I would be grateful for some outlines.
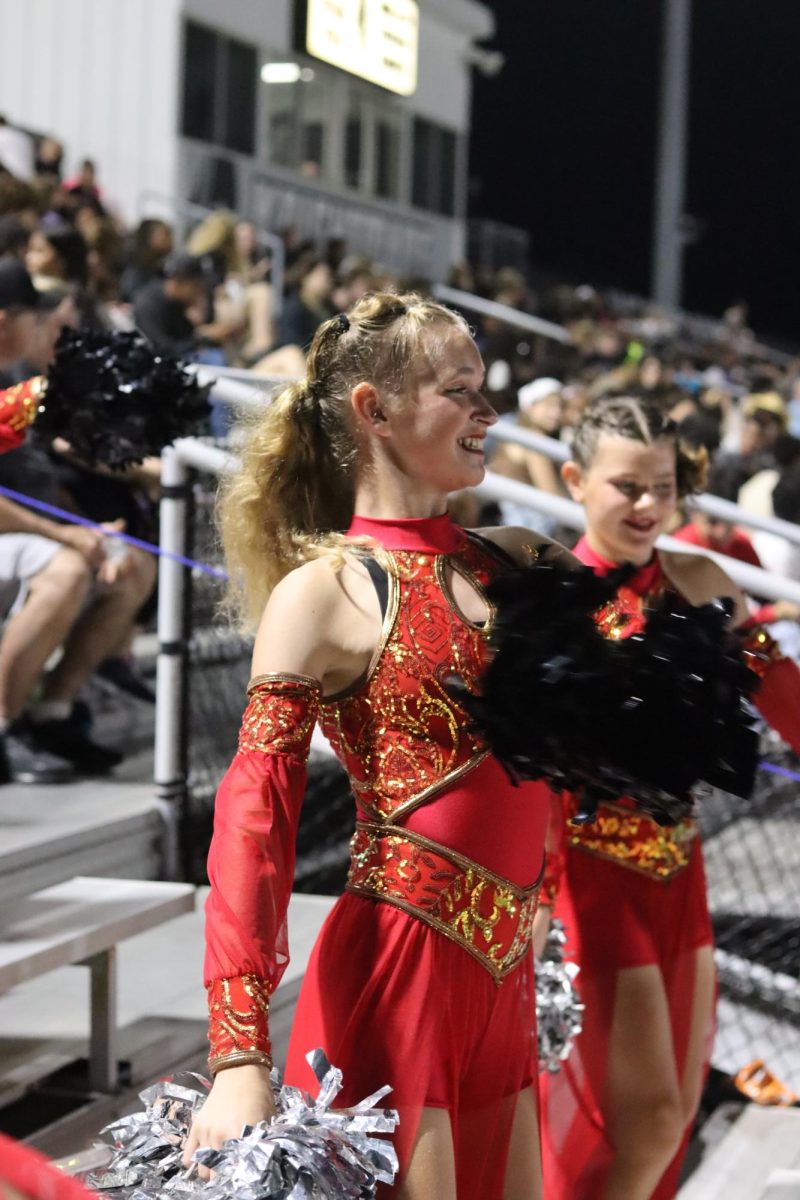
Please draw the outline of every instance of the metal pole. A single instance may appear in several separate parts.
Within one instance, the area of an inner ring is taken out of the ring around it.
[[[181,818],[187,800],[187,775],[183,760],[181,739],[183,730],[184,680],[183,666],[186,649],[184,617],[185,567],[163,554],[159,561],[158,628],[159,650],[157,662],[155,753],[155,780],[157,799],[165,824],[164,866],[167,879],[178,879],[181,873],[179,837]],[[162,487],[160,507],[160,546],[162,550],[179,555],[185,555],[188,472],[175,448],[167,446],[162,453]]]
[[[652,286],[653,296],[659,303],[671,308],[679,308],[682,294],[682,266],[683,244],[680,227],[684,206],[686,163],[687,123],[689,95],[689,61],[691,18],[691,0],[663,0],[663,17],[660,117],[655,189],[655,219],[653,243]]]

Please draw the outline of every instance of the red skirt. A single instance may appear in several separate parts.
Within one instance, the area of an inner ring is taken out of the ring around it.
[[[609,1035],[613,1016],[617,971],[655,963],[660,968],[669,1005],[678,1076],[682,1074],[693,1000],[696,950],[713,943],[701,846],[696,838],[687,868],[667,881],[657,880],[571,846],[565,851],[565,867],[554,915],[564,921],[568,938],[567,955],[581,966],[577,984],[585,1005],[584,1028],[561,1072],[541,1079],[544,1190],[548,1200],[596,1200],[602,1194],[614,1153],[603,1115],[603,1092],[607,1075]],[[685,1144],[653,1193],[652,1200],[664,1200],[675,1195]],[[713,1038],[713,1023],[708,1038],[709,1057]]]
[[[459,1200],[502,1200],[505,1165],[518,1093],[536,1082],[537,1048],[532,954],[499,984],[468,952],[420,920],[382,902],[346,893],[332,909],[312,954],[300,993],[288,1053],[286,1082],[314,1092],[315,1082],[304,1055],[319,1046],[344,1074],[344,1089],[336,1104],[349,1107],[388,1082],[394,1090],[384,1103],[399,1110],[400,1124],[394,1138],[400,1162],[399,1184],[408,1165],[422,1107],[444,1108],[450,1113],[456,1158]],[[386,1197],[396,1194],[397,1187],[382,1192]]]

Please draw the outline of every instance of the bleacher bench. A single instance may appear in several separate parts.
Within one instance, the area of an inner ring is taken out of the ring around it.
[[[764,1107],[750,1103],[744,1110],[729,1131],[680,1190],[678,1200],[800,1200],[800,1108]]]
[[[66,965],[87,965],[90,971],[89,1083],[93,1091],[112,1092],[118,1084],[116,965],[116,944],[194,909],[195,888],[189,884],[80,876],[5,904],[0,915],[0,993]]]

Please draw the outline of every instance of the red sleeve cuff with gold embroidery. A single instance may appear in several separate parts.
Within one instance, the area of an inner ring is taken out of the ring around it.
[[[271,1068],[272,1060],[268,1023],[269,999],[266,982],[255,975],[245,975],[237,977],[212,981],[208,988],[209,1016],[209,1041],[210,1045],[209,1066],[212,1075],[225,1068],[253,1063]]]
[[[745,662],[748,668],[762,680],[770,669],[771,665],[782,660],[784,656],[776,642],[762,626],[758,625],[748,629],[742,641],[742,650]]]

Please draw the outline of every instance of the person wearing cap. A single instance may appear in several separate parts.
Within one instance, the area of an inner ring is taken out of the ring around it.
[[[97,666],[118,645],[153,586],[152,564],[140,570],[138,560],[125,567],[106,559],[106,538],[99,530],[52,520],[0,493],[0,622],[4,623],[0,640],[0,782],[62,783],[80,774],[105,774],[124,757],[120,753],[92,742],[73,717],[76,695]],[[0,260],[0,370],[10,370],[20,359],[36,361],[43,347],[38,325],[52,316],[19,260]],[[7,444],[0,460],[2,486],[57,503],[57,488],[46,456],[27,453],[27,446],[13,451]],[[60,646],[64,652],[55,669],[43,680],[46,662]],[[13,404],[16,388],[1,394],[2,404]],[[38,700],[32,697],[43,681]]]
[[[516,425],[552,440],[560,437],[564,414],[564,387],[560,381],[551,377],[541,377],[530,382],[518,390]],[[540,452],[511,442],[500,442],[491,460],[491,469],[505,476],[554,495],[565,497],[566,493],[559,471],[559,464]],[[551,534],[558,524],[552,517],[505,500],[501,506],[503,522],[539,529]]]
[[[738,449],[730,450],[718,456],[715,467],[727,493],[737,496],[744,484],[759,472],[775,467],[775,446],[781,434],[785,433],[788,425],[788,411],[785,402],[776,391],[755,392],[743,398],[740,409],[741,423]]]

